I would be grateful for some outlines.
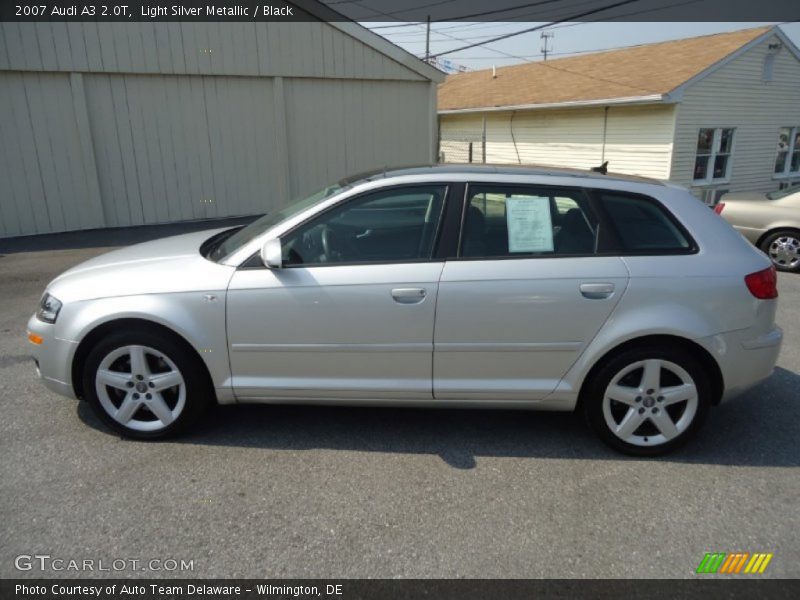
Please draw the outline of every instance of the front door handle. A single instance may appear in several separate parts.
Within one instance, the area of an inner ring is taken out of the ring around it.
[[[579,287],[581,294],[588,299],[605,299],[611,297],[613,294],[615,287],[613,283],[582,283]]]
[[[421,288],[396,288],[391,290],[391,295],[395,302],[402,304],[417,304],[422,302],[425,298],[427,293],[425,289]]]

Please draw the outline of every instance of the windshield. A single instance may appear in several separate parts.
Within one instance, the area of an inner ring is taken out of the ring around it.
[[[226,258],[263,233],[321,201],[344,189],[337,184],[326,187],[310,196],[297,200],[275,213],[268,213],[235,233],[226,239],[208,255],[210,259],[218,262]]]
[[[800,185],[796,185],[780,190],[771,192],[767,194],[767,198],[771,200],[776,200],[798,192],[800,192]]]

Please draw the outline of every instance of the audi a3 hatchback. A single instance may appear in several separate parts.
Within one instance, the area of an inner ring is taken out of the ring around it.
[[[160,438],[182,430],[212,403],[284,403],[540,409],[583,412],[602,441],[630,454],[655,455],[674,449],[696,433],[712,407],[744,391],[773,372],[783,334],[774,322],[777,295],[775,270],[768,258],[684,189],[654,181],[567,170],[439,165],[377,172],[346,179],[247,226],[187,234],[115,250],[70,269],[49,284],[27,328],[38,370],[49,389],[86,401],[109,427],[129,438]]]

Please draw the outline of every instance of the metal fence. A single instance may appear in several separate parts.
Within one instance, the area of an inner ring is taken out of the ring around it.
[[[438,158],[440,163],[486,163],[486,142],[485,133],[471,131],[448,130],[444,135],[440,130],[438,150]]]

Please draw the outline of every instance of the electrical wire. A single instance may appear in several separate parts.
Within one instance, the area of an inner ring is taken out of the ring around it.
[[[484,42],[469,44],[465,46],[448,50],[434,54],[432,57],[438,57],[476,47],[517,36],[526,33],[551,27],[555,24],[573,20],[610,9],[634,3],[641,0],[621,0],[621,1],[599,8],[588,11],[547,24],[541,25],[499,36]]]
[[[437,20],[431,22],[447,22],[463,20],[471,18],[510,12],[524,8],[528,8],[558,2],[563,2],[563,0],[539,0],[536,2],[530,2],[505,8],[489,10],[480,12]],[[436,6],[456,1],[457,0],[441,0],[437,2],[406,8],[391,12],[385,12],[370,6],[361,4],[364,0],[339,0],[332,2],[327,2],[326,5],[345,4],[343,3],[356,4],[363,8],[384,16],[392,16],[412,11]],[[391,26],[382,26],[383,29]]]

